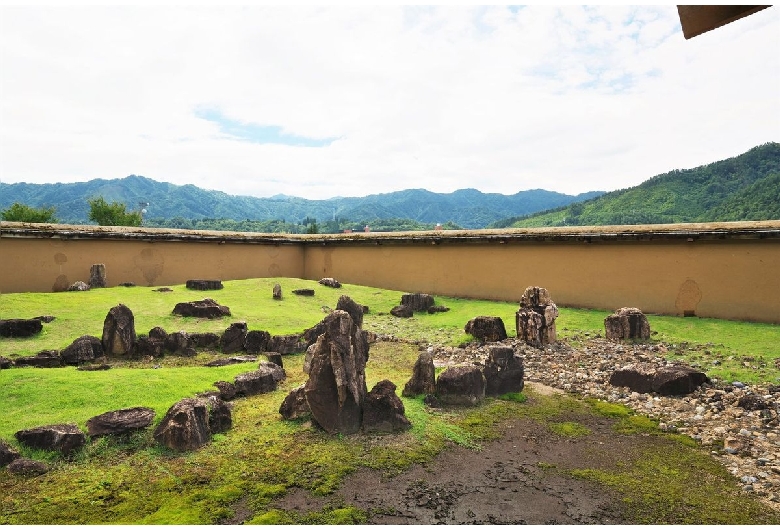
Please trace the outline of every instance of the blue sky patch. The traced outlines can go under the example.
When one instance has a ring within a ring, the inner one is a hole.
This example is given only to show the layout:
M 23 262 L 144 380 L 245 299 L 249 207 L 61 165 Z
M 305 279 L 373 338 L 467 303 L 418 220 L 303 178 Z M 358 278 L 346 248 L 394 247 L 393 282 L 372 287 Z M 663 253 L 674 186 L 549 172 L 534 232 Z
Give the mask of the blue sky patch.
M 326 147 L 338 138 L 329 138 L 319 139 L 284 133 L 281 126 L 273 125 L 262 125 L 241 122 L 225 117 L 219 110 L 212 108 L 200 108 L 195 111 L 196 117 L 215 123 L 220 127 L 221 132 L 243 141 L 261 144 L 276 144 L 303 147 Z

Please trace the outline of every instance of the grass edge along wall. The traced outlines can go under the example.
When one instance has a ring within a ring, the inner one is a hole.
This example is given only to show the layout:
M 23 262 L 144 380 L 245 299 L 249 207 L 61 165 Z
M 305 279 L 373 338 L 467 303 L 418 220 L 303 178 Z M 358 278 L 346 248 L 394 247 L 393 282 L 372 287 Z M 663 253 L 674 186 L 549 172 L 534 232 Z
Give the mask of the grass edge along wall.
M 50 292 L 57 286 L 88 280 L 90 265 L 104 262 L 109 286 L 129 281 L 141 286 L 163 286 L 197 278 L 229 280 L 262 277 L 295 277 L 314 280 L 330 276 L 344 282 L 404 291 L 498 300 L 517 300 L 528 285 L 545 286 L 559 305 L 610 310 L 631 305 L 649 313 L 682 315 L 780 323 L 780 221 L 538 229 L 309 235 L 256 234 L 136 228 L 0 223 L 0 292 Z

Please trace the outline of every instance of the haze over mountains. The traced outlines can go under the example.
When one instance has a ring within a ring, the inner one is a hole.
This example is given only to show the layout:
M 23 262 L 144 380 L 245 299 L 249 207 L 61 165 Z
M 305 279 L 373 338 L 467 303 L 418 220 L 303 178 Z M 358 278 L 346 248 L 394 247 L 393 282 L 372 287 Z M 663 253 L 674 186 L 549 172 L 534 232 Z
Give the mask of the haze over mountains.
M 422 224 L 444 223 L 465 228 L 665 223 L 780 219 L 780 143 L 770 142 L 754 148 L 739 156 L 691 169 L 672 171 L 652 178 L 637 186 L 607 193 L 595 191 L 574 196 L 538 189 L 507 195 L 464 189 L 449 193 L 435 193 L 420 188 L 363 197 L 339 197 L 326 200 L 311 200 L 280 195 L 269 198 L 234 196 L 189 185 L 179 186 L 134 175 L 119 179 L 67 184 L 0 184 L 0 211 L 17 202 L 36 207 L 56 207 L 56 217 L 62 223 L 88 224 L 88 199 L 97 196 L 126 204 L 129 210 L 138 210 L 141 203 L 148 203 L 146 217 L 148 224 L 155 226 L 273 231 L 299 229 L 315 220 L 330 232 L 349 227 L 374 220 L 408 220 L 412 222 L 384 223 L 390 229 L 419 229 Z M 192 220 L 285 221 L 277 224 L 204 223 Z

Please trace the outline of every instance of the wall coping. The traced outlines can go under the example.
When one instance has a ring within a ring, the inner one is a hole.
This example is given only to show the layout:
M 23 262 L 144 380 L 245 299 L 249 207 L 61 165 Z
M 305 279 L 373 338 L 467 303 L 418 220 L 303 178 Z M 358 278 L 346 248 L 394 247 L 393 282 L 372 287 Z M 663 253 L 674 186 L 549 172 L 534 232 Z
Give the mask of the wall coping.
M 357 232 L 345 234 L 288 234 L 191 230 L 141 227 L 124 227 L 6 222 L 0 222 L 0 238 L 37 238 L 95 240 L 132 240 L 148 242 L 198 242 L 239 243 L 273 245 L 290 244 L 294 245 L 365 244 L 379 245 L 385 243 L 416 243 L 439 244 L 443 242 L 457 243 L 545 241 L 564 242 L 679 240 L 780 239 L 780 220 L 763 221 L 642 225 L 582 226 L 545 228 L 462 230 L 441 230 L 396 232 Z

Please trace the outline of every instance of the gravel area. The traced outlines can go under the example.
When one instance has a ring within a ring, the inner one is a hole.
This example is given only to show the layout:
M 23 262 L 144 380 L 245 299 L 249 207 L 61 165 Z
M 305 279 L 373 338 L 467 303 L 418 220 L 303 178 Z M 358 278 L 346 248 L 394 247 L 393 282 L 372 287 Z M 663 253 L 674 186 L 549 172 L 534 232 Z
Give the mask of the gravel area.
M 780 413 L 780 385 L 752 385 L 714 380 L 687 396 L 664 396 L 632 392 L 628 388 L 611 386 L 608 381 L 612 372 L 629 364 L 640 362 L 661 365 L 680 364 L 663 358 L 670 346 L 661 343 L 647 344 L 616 343 L 600 338 L 586 338 L 577 349 L 562 341 L 540 350 L 515 339 L 506 339 L 502 344 L 512 346 L 524 359 L 526 381 L 539 383 L 571 393 L 625 405 L 637 412 L 659 421 L 659 427 L 665 431 L 686 434 L 710 450 L 713 457 L 739 478 L 742 490 L 757 497 L 774 510 L 780 510 L 780 439 L 778 417 Z M 459 348 L 422 344 L 420 348 L 432 352 L 437 367 L 464 363 L 483 364 L 491 344 Z

